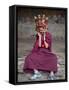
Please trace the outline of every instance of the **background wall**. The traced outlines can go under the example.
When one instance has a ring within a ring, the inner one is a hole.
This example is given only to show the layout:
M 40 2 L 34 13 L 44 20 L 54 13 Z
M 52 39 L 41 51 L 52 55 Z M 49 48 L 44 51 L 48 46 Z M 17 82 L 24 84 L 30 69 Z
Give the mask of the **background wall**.
M 65 90 L 65 89 L 67 90 L 69 87 L 69 82 L 61 83 L 52 83 L 46 84 L 48 83 L 44 84 L 40 84 L 30 85 L 25 85 L 15 86 L 8 84 L 8 70 L 9 72 L 8 68 L 10 67 L 8 67 L 9 59 L 8 57 L 9 53 L 9 48 L 8 50 L 9 44 L 9 8 L 7 8 L 11 5 L 16 4 L 20 4 L 24 5 L 22 4 L 29 5 L 46 6 L 61 7 L 65 7 L 69 8 L 69 1 L 67 0 L 2 0 L 0 3 L 0 13 L 1 11 L 0 16 L 0 90 L 10 89 L 13 90 L 11 89 L 16 90 L 14 89 L 20 90 L 18 89 L 24 90 L 22 89 L 27 90 L 33 90 L 31 89 L 36 90 L 34 89 L 38 90 L 38 89 L 42 90 L 43 88 L 46 89 L 51 90 L 51 89 L 55 90 L 56 88 L 56 90 L 61 89 Z M 68 69 L 68 74 L 69 72 L 69 71 Z M 69 52 L 69 47 L 68 50 Z M 67 67 L 69 68 L 69 66 Z M 69 36 L 68 37 L 69 39 Z M 69 58 L 69 55 L 68 56 Z M 69 62 L 68 63 L 69 65 Z

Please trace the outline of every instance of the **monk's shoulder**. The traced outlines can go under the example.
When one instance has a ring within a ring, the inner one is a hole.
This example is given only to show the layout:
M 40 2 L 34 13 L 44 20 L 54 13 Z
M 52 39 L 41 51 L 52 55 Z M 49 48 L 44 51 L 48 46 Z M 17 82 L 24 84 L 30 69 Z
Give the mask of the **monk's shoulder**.
M 37 33 L 36 35 L 36 39 L 40 38 L 39 37 Z
M 52 37 L 52 34 L 50 32 L 46 32 L 46 35 Z

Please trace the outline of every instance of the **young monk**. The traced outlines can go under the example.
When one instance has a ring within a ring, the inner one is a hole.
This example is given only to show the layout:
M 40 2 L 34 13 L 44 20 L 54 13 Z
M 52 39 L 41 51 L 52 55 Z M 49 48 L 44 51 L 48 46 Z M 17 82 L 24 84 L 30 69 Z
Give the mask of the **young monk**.
M 25 58 L 25 62 L 23 70 L 26 72 L 29 72 L 34 74 L 29 78 L 33 80 L 34 80 L 38 78 L 41 78 L 42 76 L 40 72 L 39 71 L 49 72 L 50 74 L 48 77 L 49 80 L 54 80 L 55 78 L 55 77 L 54 73 L 57 72 L 57 58 L 55 54 L 54 53 L 53 54 L 51 50 L 52 40 L 52 36 L 48 31 L 48 17 L 44 17 L 46 16 L 44 15 L 41 17 L 39 14 L 36 18 L 35 16 L 36 29 L 37 33 L 36 36 L 36 40 L 33 48 L 29 55 Z

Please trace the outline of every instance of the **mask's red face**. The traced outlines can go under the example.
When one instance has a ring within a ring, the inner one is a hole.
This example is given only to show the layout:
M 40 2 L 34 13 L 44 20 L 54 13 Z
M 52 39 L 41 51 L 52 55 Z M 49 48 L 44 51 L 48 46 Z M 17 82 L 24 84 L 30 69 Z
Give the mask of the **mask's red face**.
M 45 20 L 38 20 L 36 23 L 36 27 L 39 32 L 44 32 L 46 28 L 46 24 Z
M 39 14 L 36 18 L 36 16 L 34 17 L 36 25 L 36 31 L 43 32 L 45 32 L 48 28 L 48 17 L 47 17 L 43 14 L 42 18 Z

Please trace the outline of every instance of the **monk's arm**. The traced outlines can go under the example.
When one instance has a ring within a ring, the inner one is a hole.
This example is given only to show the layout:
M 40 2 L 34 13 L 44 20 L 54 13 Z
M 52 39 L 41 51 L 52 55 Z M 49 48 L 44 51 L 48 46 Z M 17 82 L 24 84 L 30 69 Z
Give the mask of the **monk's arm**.
M 47 33 L 47 35 L 44 40 L 44 44 L 46 48 L 50 48 L 51 46 L 52 37 L 50 33 Z
M 39 47 L 41 47 L 41 36 L 39 36 Z
M 34 46 L 36 48 L 41 47 L 41 37 L 37 32 L 36 36 L 36 40 Z
M 49 46 L 47 42 L 46 43 L 45 32 L 44 35 L 44 42 L 45 48 L 49 48 L 47 47 Z
M 47 42 L 45 40 L 44 42 L 45 48 L 48 48 L 49 46 Z
M 37 33 L 39 38 L 37 39 L 39 39 L 38 42 L 38 46 L 41 47 L 41 36 L 39 32 Z

